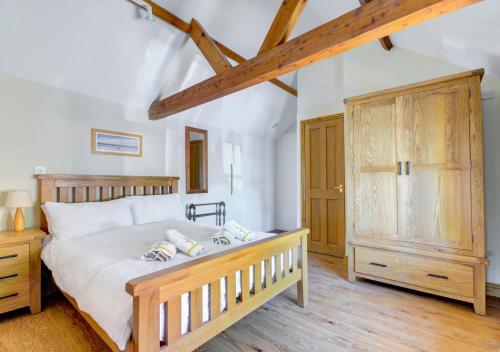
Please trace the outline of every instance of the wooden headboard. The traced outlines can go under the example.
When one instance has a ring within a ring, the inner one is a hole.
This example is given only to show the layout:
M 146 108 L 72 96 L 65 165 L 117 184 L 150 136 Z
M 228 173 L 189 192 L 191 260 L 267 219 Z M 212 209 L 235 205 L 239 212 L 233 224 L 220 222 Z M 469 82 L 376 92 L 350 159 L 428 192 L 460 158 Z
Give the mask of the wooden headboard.
M 68 203 L 95 202 L 121 198 L 126 196 L 135 195 L 169 194 L 178 192 L 178 185 L 179 177 L 133 176 L 106 176 L 84 175 L 38 175 L 39 185 L 40 204 L 42 205 L 49 201 L 55 202 Z M 47 232 L 47 221 L 43 212 L 44 211 L 40 211 L 40 225 L 41 229 Z

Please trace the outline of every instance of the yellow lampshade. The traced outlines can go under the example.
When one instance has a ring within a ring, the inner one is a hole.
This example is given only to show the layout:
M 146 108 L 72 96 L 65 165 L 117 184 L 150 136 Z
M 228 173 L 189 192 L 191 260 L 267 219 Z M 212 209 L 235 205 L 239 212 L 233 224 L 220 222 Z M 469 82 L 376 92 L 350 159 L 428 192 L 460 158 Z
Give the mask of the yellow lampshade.
M 29 191 L 25 190 L 15 190 L 13 191 L 9 191 L 6 198 L 5 207 L 10 208 L 19 208 L 32 207 L 33 203 L 30 196 Z

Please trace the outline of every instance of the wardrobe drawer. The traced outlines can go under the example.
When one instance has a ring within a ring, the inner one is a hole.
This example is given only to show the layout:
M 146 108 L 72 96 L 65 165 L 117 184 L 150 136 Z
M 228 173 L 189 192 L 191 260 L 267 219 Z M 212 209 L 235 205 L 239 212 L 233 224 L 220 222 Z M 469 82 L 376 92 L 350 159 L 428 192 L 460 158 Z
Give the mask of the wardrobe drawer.
M 8 246 L 4 247 L 0 247 L 0 267 L 4 267 L 26 262 L 29 262 L 29 244 L 22 244 L 20 245 Z
M 467 265 L 426 257 L 406 253 L 363 247 L 355 247 L 355 272 L 422 287 L 458 295 L 469 297 L 473 297 L 473 267 Z

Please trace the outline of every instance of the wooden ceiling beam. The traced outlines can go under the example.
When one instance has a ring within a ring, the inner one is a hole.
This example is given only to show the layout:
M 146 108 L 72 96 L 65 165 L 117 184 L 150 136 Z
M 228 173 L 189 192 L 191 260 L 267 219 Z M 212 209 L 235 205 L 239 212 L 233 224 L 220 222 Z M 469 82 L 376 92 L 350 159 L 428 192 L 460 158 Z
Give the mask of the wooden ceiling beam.
M 323 59 L 346 51 L 371 41 L 458 9 L 482 1 L 480 0 L 378 0 L 369 3 L 287 42 L 215 76 L 171 96 L 153 103 L 149 111 L 150 119 L 155 120 L 163 118 L 216 99 L 287 73 L 301 68 Z
M 204 29 L 198 21 L 193 18 L 189 26 L 191 26 L 190 33 L 191 38 L 198 47 L 205 57 L 216 73 L 221 73 L 232 67 L 230 62 L 210 36 Z
M 150 0 L 143 0 L 151 5 L 153 14 L 157 17 L 168 23 L 184 33 L 189 34 L 191 29 L 191 25 L 187 22 L 178 17 L 174 14 Z M 247 60 L 237 53 L 214 38 L 212 38 L 214 42 L 218 45 L 221 51 L 229 58 L 241 64 Z M 293 95 L 296 96 L 298 95 L 297 90 L 289 86 L 281 81 L 277 79 L 272 79 L 268 81 L 275 85 Z
M 390 51 L 393 47 L 393 46 L 392 42 L 389 36 L 385 36 L 381 38 L 379 38 L 379 41 L 381 45 L 385 50 Z M 360 5 L 364 5 L 373 0 L 359 0 Z
M 259 51 L 260 54 L 286 42 L 307 3 L 307 0 L 284 0 L 280 7 L 264 40 Z
M 241 64 L 242 63 L 247 61 L 247 59 L 243 57 L 229 48 L 227 47 L 223 44 L 217 41 L 215 41 L 220 48 L 223 53 L 229 58 Z M 299 95 L 298 94 L 297 90 L 293 88 L 281 81 L 275 78 L 270 80 L 269 81 L 269 82 L 277 86 L 291 94 L 295 96 Z

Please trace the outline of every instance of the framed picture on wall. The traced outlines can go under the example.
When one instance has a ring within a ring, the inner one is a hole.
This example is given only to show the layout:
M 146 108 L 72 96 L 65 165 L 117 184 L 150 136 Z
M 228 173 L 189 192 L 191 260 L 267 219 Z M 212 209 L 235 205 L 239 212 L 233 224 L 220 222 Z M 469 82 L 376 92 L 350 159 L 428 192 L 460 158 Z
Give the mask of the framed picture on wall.
M 116 155 L 121 156 L 142 157 L 142 135 L 97 129 L 91 128 L 91 140 L 92 152 L 93 154 Z

